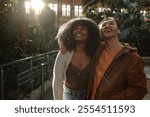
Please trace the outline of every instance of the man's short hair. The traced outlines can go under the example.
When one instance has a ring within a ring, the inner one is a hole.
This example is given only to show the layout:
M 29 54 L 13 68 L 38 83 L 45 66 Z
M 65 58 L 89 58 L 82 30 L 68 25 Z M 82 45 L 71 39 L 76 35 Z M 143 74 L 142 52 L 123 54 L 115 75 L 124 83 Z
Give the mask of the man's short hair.
M 120 25 L 119 20 L 113 17 L 106 17 L 108 18 L 104 18 L 99 24 L 99 26 L 105 21 L 110 20 L 114 20 L 116 23 L 119 29 L 121 30 L 121 26 Z

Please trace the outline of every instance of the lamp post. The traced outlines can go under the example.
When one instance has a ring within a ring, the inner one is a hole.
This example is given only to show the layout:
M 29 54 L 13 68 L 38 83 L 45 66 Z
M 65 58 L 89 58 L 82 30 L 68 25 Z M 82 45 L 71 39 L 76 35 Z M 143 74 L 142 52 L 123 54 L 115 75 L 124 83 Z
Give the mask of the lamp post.
M 71 0 L 71 18 L 74 18 L 74 0 Z
M 62 0 L 57 0 L 57 6 L 58 4 L 57 11 L 56 23 L 57 29 L 59 26 L 59 21 L 61 14 L 62 4 Z

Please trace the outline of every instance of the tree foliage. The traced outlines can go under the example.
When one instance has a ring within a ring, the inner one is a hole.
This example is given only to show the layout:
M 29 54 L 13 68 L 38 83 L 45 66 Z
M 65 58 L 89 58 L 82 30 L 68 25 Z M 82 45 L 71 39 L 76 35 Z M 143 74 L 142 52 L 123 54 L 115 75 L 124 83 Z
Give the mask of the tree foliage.
M 57 29 L 55 23 L 55 12 L 50 9 L 51 8 L 45 7 L 41 12 L 40 16 L 39 17 L 39 23 L 32 22 L 28 27 L 27 38 L 29 39 L 27 39 L 28 41 L 27 46 L 27 50 L 26 52 L 30 54 L 30 55 L 43 53 L 57 48 L 57 46 L 55 38 L 57 31 Z
M 150 29 L 150 21 L 144 21 L 145 18 L 150 18 L 150 9 L 144 17 L 140 10 L 145 10 L 148 4 L 150 5 L 150 3 L 144 4 L 138 0 L 94 0 L 90 1 L 86 0 L 82 0 L 82 5 L 83 3 L 84 8 L 83 12 L 86 17 L 89 17 L 93 19 L 98 23 L 105 17 L 111 17 L 111 16 L 115 17 L 119 20 L 121 24 L 122 32 L 120 37 L 120 41 L 129 43 L 130 45 L 135 47 L 137 48 L 139 53 L 143 56 L 150 56 Z M 103 9 L 104 7 L 104 11 L 100 11 L 97 9 L 97 5 L 100 4 Z
M 57 42 L 54 40 L 57 30 L 57 29 L 55 25 L 55 15 L 54 11 L 53 11 L 48 8 L 43 9 L 43 10 L 40 16 L 40 20 L 38 19 L 33 18 L 33 16 L 27 15 L 26 16 L 25 11 L 24 0 L 0 0 L 0 36 L 1 34 L 0 41 L 1 41 L 0 46 L 0 64 L 2 64 L 8 62 L 25 57 L 50 51 L 50 50 L 55 49 L 57 44 L 54 44 Z
M 14 60 L 15 59 L 20 57 L 20 55 L 19 55 L 22 50 L 20 47 L 21 41 L 19 38 L 20 36 L 19 26 L 20 21 L 18 17 L 19 17 L 19 15 L 15 10 L 16 4 L 16 0 L 1 0 L 0 3 L 0 32 L 1 38 L 0 36 L 1 41 L 0 46 L 0 54 L 1 58 L 0 59 L 0 63 L 1 63 Z
M 57 29 L 55 25 L 55 16 L 54 11 L 53 11 L 48 8 L 43 9 L 41 14 L 40 17 L 40 22 L 39 19 L 33 19 L 30 14 L 29 16 L 25 13 L 24 4 L 24 0 L 0 0 L 0 52 L 0 65 L 9 62 L 25 57 L 39 54 L 44 53 L 56 48 L 56 43 L 55 39 L 54 39 L 57 32 Z M 4 84 L 4 95 L 5 99 L 16 99 L 19 93 L 18 90 L 18 73 L 22 73 L 27 70 L 29 63 L 27 63 L 19 62 L 21 63 L 13 64 L 7 67 L 3 67 L 4 79 L 3 86 Z M 24 92 L 24 93 L 28 91 L 28 88 L 26 88 Z M 30 88 L 30 83 L 26 85 Z M 37 61 L 36 64 L 38 64 Z M 40 61 L 39 64 L 41 64 Z

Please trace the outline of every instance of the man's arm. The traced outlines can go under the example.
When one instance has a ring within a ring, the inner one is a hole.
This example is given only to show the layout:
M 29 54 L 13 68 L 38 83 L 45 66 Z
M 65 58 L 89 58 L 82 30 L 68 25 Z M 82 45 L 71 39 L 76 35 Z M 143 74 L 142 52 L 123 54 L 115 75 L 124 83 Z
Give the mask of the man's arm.
M 119 99 L 117 100 L 121 99 L 125 99 L 128 100 L 126 99 L 132 100 L 132 99 L 134 100 L 139 99 L 143 99 L 145 95 L 146 95 L 148 91 L 147 90 L 147 85 L 146 76 L 144 70 L 144 64 L 142 59 L 137 54 L 135 57 L 134 55 L 133 64 L 128 70 L 127 78 L 128 82 L 128 85 L 126 89 L 124 90 L 123 90 L 117 94 L 110 97 L 110 99 L 117 99 L 115 100 Z

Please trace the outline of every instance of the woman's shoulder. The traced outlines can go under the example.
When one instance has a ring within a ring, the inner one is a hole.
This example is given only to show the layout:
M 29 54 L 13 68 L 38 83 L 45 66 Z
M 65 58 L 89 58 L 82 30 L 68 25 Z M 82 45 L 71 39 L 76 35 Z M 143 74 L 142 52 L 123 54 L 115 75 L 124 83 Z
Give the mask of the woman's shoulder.
M 63 52 L 59 51 L 58 54 L 58 56 L 63 57 L 68 57 L 73 55 L 73 51 L 69 51 Z

